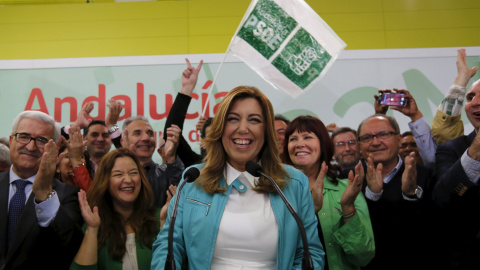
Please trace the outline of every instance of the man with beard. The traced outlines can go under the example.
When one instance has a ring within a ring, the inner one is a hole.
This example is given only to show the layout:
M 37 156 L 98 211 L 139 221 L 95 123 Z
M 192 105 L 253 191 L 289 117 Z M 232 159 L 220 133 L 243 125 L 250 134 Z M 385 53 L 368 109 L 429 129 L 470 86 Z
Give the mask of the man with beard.
M 332 133 L 331 137 L 334 144 L 334 158 L 337 163 L 340 167 L 342 171 L 338 174 L 340 178 L 348 178 L 348 172 L 357 164 L 360 159 L 360 152 L 357 140 L 357 132 L 349 127 L 342 127 L 337 129 Z
M 156 148 L 156 138 L 155 133 L 147 118 L 143 116 L 136 116 L 124 120 L 122 131 L 122 146 L 130 150 L 135 154 L 144 170 L 155 194 L 155 205 L 161 207 L 165 204 L 167 197 L 166 193 L 171 185 L 177 186 L 180 181 L 184 169 L 184 165 L 180 159 L 176 156 L 176 150 L 178 146 L 179 138 L 181 131 L 179 127 L 174 125 L 167 129 L 167 139 L 164 145 L 160 146 L 164 154 L 166 167 L 154 162 L 152 158 Z

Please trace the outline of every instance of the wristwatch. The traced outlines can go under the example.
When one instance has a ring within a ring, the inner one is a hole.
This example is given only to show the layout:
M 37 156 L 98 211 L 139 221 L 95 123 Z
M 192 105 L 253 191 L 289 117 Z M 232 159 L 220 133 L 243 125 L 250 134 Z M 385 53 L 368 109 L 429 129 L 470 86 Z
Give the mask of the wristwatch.
M 55 196 L 56 193 L 53 189 L 52 191 L 48 193 L 47 197 L 44 201 L 46 201 L 50 199 L 54 196 Z M 43 201 L 39 202 L 41 201 L 38 201 L 35 197 L 35 201 L 37 204 L 43 202 Z
M 56 193 L 55 191 L 51 191 L 48 195 L 46 200 L 48 200 L 52 198 Z
M 403 193 L 407 198 L 414 199 L 420 199 L 422 197 L 423 191 L 421 187 L 417 186 L 415 189 L 413 194 L 408 194 L 410 195 Z
M 109 134 L 111 134 L 118 130 L 120 128 L 116 125 L 113 125 L 108 131 Z

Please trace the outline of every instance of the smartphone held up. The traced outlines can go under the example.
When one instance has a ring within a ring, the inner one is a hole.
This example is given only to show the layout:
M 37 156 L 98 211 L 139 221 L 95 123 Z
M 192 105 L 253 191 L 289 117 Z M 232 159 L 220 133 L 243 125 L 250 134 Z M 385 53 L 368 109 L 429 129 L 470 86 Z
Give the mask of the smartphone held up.
M 394 106 L 403 107 L 407 106 L 408 98 L 404 96 L 406 95 L 403 93 L 383 92 L 385 93 L 380 93 L 378 100 L 378 104 L 381 105 Z

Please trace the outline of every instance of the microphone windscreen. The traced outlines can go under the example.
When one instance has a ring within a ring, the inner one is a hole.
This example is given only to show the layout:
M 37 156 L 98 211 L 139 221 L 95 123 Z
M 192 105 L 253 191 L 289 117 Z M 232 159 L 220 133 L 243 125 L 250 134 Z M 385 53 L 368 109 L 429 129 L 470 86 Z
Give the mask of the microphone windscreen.
M 184 180 L 189 183 L 192 182 L 193 182 L 199 177 L 200 173 L 199 169 L 195 167 L 191 167 L 185 172 L 184 176 Z
M 260 172 L 262 171 L 262 167 L 257 163 L 253 161 L 248 161 L 246 164 L 245 169 L 248 173 L 255 177 L 259 177 L 261 176 Z

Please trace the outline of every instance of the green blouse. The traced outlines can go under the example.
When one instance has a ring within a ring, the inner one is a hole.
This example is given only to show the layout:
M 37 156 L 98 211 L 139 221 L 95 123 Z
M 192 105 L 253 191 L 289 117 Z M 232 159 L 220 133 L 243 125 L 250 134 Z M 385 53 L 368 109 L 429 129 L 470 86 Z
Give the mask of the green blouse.
M 73 260 L 69 270 L 122 270 L 123 266 L 122 262 L 113 259 L 109 254 L 107 245 L 103 245 L 98 251 L 98 262 L 93 265 L 79 265 Z M 149 270 L 151 267 L 152 253 L 152 249 L 140 244 L 138 240 L 136 240 L 136 247 L 138 270 Z M 155 214 L 156 219 L 159 220 L 160 208 L 158 208 Z M 86 226 L 84 226 L 84 231 L 86 230 Z

